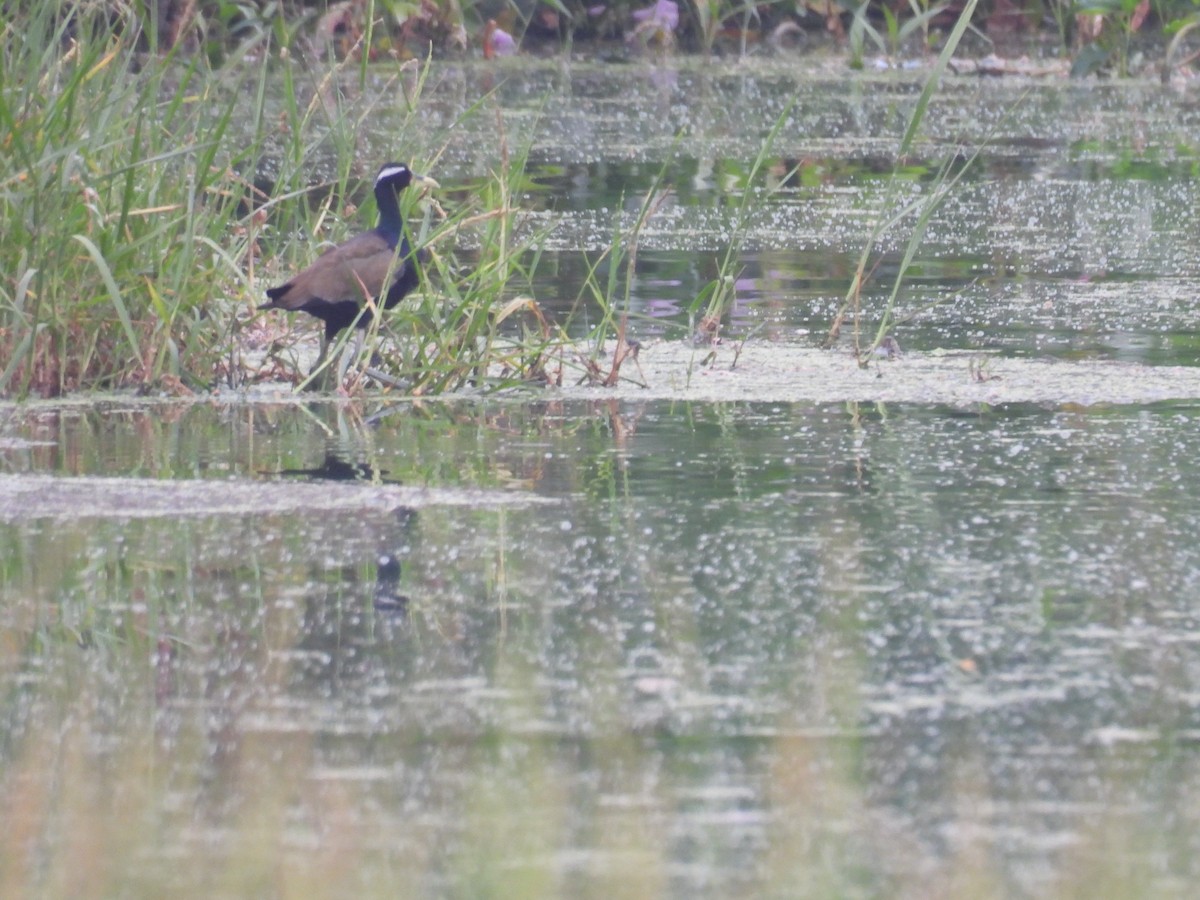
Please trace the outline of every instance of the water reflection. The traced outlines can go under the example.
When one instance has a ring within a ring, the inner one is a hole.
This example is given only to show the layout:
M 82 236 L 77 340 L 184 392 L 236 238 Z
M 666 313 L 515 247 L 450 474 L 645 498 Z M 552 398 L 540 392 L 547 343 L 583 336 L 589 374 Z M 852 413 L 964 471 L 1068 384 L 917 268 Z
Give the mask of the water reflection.
M 139 471 L 149 458 L 167 470 L 253 473 L 320 467 L 335 431 L 341 459 L 371 459 L 404 484 L 501 486 L 556 497 L 554 506 L 193 518 L 41 522 L 35 515 L 0 526 L 7 769 L 35 773 L 45 730 L 88 722 L 87 754 L 122 746 L 127 760 L 153 753 L 167 782 L 163 853 L 218 857 L 247 836 L 247 815 L 274 810 L 280 854 L 298 863 L 335 815 L 364 842 L 344 851 L 371 873 L 395 866 L 435 893 L 462 886 L 463 866 L 492 871 L 493 834 L 523 834 L 495 863 L 591 881 L 623 859 L 669 894 L 700 896 L 778 889 L 822 859 L 838 885 L 866 880 L 887 893 L 911 894 L 931 876 L 971 876 L 977 852 L 1008 891 L 1037 893 L 1078 866 L 1104 865 L 1104 828 L 1175 848 L 1161 879 L 1194 878 L 1199 683 L 1192 598 L 1200 588 L 1190 470 L 1200 409 L 1187 405 L 1142 409 L 955 409 L 774 404 L 508 404 L 494 401 L 355 411 L 335 406 L 92 412 L 10 418 L 6 466 L 33 468 L 33 435 L 88 448 L 86 465 L 99 475 Z M 135 744 L 145 719 L 154 720 L 155 750 Z M 50 471 L 73 471 L 81 459 L 55 453 Z M 80 684 L 105 685 L 78 707 Z M 115 760 L 99 776 L 122 785 Z M 1148 857 L 1131 848 L 1122 860 L 1142 866 Z M 233 421 L 237 436 L 212 452 Z
M 311 467 L 291 468 L 281 469 L 278 474 L 285 477 L 297 477 L 321 481 L 364 481 L 370 483 L 399 483 L 395 480 L 386 478 L 386 471 L 380 470 L 368 462 L 352 462 L 344 460 L 334 453 L 327 452 L 320 464 Z
M 903 345 L 919 351 L 987 347 L 1018 355 L 1099 356 L 1191 364 L 1195 352 L 1184 340 L 1196 312 L 1194 283 L 1200 275 L 1191 246 L 1200 206 L 1191 174 L 1198 150 L 1184 132 L 1193 115 L 1173 93 L 1132 85 L 1061 89 L 1061 85 L 949 79 L 932 103 L 920 141 L 900 174 L 905 183 L 889 210 L 883 186 L 920 83 L 918 77 L 890 74 L 848 83 L 823 72 L 769 60 L 744 61 L 736 73 L 676 60 L 620 67 L 533 65 L 495 88 L 496 109 L 481 117 L 466 114 L 480 95 L 475 80 L 494 76 L 494 70 L 455 65 L 442 68 L 428 95 L 431 114 L 457 125 L 447 144 L 436 147 L 447 184 L 483 176 L 500 156 L 494 111 L 530 140 L 528 184 L 523 200 L 538 228 L 553 226 L 533 285 L 536 299 L 575 335 L 586 333 L 597 318 L 583 284 L 590 267 L 611 243 L 616 225 L 629 226 L 642 197 L 655 186 L 668 188 L 671 200 L 642 228 L 629 310 L 642 337 L 688 335 L 694 327 L 696 298 L 716 275 L 716 261 L 736 244 L 739 293 L 729 335 L 800 341 L 827 330 L 877 222 L 928 191 L 944 159 L 976 159 L 928 225 L 898 301 Z M 907 248 L 911 221 L 884 232 L 863 299 L 867 321 L 877 321 L 891 292 L 894 267 Z M 752 161 L 769 132 L 779 129 L 766 166 L 752 177 Z
M 793 404 L 563 403 L 551 393 L 532 402 L 139 405 L 131 402 L 5 410 L 0 465 L 4 472 L 211 482 L 214 495 L 271 478 L 294 490 L 479 487 L 554 500 L 545 506 L 241 509 L 237 514 L 133 517 L 114 507 L 51 517 L 31 508 L 0 515 L 0 790 L 6 812 L 1 893 L 260 893 L 335 890 L 422 895 L 928 896 L 931 884 L 959 893 L 1186 893 L 1198 876 L 1200 691 L 1196 477 L 1198 408 L 919 407 Z M 736 299 L 723 335 L 815 343 L 831 323 L 881 209 L 881 185 L 919 87 L 914 77 L 843 78 L 750 59 L 733 71 L 682 59 L 604 67 L 529 59 L 519 75 L 452 62 L 434 67 L 411 148 L 462 193 L 497 166 L 508 136 L 528 137 L 530 219 L 553 226 L 532 287 L 542 306 L 580 335 L 596 322 L 583 287 L 592 265 L 661 174 L 671 199 L 643 230 L 629 301 L 633 336 L 687 338 L 720 256 L 737 241 Z M 978 163 L 930 223 L 898 301 L 900 343 L 912 354 L 951 348 L 1193 364 L 1197 295 L 1194 111 L 1154 85 L 950 79 L 930 110 L 898 204 L 923 195 L 942 158 L 982 145 Z M 359 156 L 393 157 L 394 80 L 355 73 L 374 113 Z M 885 234 L 863 309 L 878 318 L 907 244 L 903 228 Z M 757 178 L 748 163 L 778 120 L 778 146 Z

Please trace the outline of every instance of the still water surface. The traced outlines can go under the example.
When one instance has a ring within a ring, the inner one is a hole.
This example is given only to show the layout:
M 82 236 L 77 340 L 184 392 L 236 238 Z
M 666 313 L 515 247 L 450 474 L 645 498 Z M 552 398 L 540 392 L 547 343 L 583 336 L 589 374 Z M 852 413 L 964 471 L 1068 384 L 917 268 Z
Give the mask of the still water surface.
M 1103 407 L 639 402 L 598 394 L 593 403 L 547 395 L 440 403 L 202 402 L 182 406 L 123 401 L 2 408 L 0 425 L 0 789 L 5 808 L 0 893 L 109 894 L 480 896 L 1036 896 L 1105 890 L 1116 895 L 1185 895 L 1200 875 L 1200 480 L 1200 407 L 1193 403 Z M 525 62 L 519 71 L 435 65 L 418 129 L 398 136 L 383 112 L 362 140 L 362 159 L 436 159 L 440 182 L 468 187 L 502 156 L 500 134 L 530 140 L 529 217 L 550 236 L 532 291 L 552 314 L 568 315 L 592 256 L 663 170 L 673 198 L 645 231 L 630 303 L 636 337 L 687 335 L 691 305 L 738 227 L 745 230 L 730 337 L 815 342 L 844 294 L 918 86 L 909 79 L 800 72 L 792 64 L 579 66 Z M 910 193 L 923 191 L 944 154 L 991 142 L 933 222 L 900 304 L 915 316 L 897 332 L 908 354 L 950 348 L 1189 365 L 1196 363 L 1197 110 L 1158 85 L 1073 85 L 951 79 L 931 110 Z M 306 482 L 336 492 L 350 484 L 493 490 L 487 505 L 429 497 L 412 508 L 256 506 L 250 488 Z M 101 507 L 83 479 L 72 515 L 14 499 L 13 478 L 37 474 L 131 478 L 125 502 Z M 748 184 L 750 161 L 782 115 L 770 176 Z M 238 511 L 215 516 L 192 504 L 197 482 Z M 190 484 L 176 495 L 157 490 L 151 509 L 144 479 Z M 884 277 L 905 247 L 901 234 L 885 237 Z M 876 312 L 891 286 L 883 276 L 865 297 Z M 755 192 L 749 224 L 734 216 L 744 192 Z M 482 114 L 463 116 L 490 89 Z
M 1150 82 L 1064 84 L 1056 79 L 949 77 L 931 102 L 912 160 L 901 171 L 908 182 L 889 203 L 884 185 L 921 84 L 922 74 L 868 73 L 849 80 L 836 64 L 758 59 L 725 66 L 697 60 L 626 66 L 521 62 L 520 72 L 447 65 L 429 79 L 417 129 L 389 130 L 385 101 L 380 131 L 365 142 L 379 157 L 390 144 L 432 158 L 445 185 L 469 185 L 500 164 L 503 148 L 528 148 L 528 226 L 551 229 L 531 293 L 580 332 L 595 322 L 577 309 L 586 273 L 619 225 L 628 230 L 648 190 L 662 187 L 669 198 L 639 233 L 639 267 L 629 296 L 634 332 L 638 336 L 685 336 L 698 314 L 694 300 L 718 273 L 717 262 L 731 244 L 738 245 L 737 301 L 727 324 L 727 335 L 816 342 L 827 330 L 877 218 L 931 192 L 938 169 L 948 159 L 966 167 L 961 180 L 932 219 L 898 299 L 900 345 L 908 348 L 996 349 L 1015 356 L 1097 356 L 1163 362 L 1195 363 L 1200 264 L 1195 248 L 1200 235 L 1200 114 L 1185 92 Z M 869 321 L 879 317 L 913 224 L 909 220 L 883 233 L 863 299 Z M 763 149 L 764 171 L 752 180 L 750 167 Z M 471 107 L 485 89 L 492 92 L 479 110 Z
M 525 880 L 697 897 L 764 889 L 784 895 L 918 895 L 930 876 L 1030 894 L 1116 868 L 1167 894 L 1197 877 L 1196 780 L 1200 772 L 1200 558 L 1195 476 L 1200 408 L 991 409 L 735 404 L 493 402 L 375 408 L 311 405 L 8 410 L 4 471 L 207 480 L 224 495 L 248 480 L 314 480 L 336 492 L 343 479 L 504 490 L 513 506 L 345 512 L 139 518 L 103 513 L 44 519 L 36 507 L 6 513 L 1 538 L 6 750 L 19 772 L 74 734 L 88 777 L 121 786 L 151 758 L 156 793 L 128 815 L 161 827 L 141 863 L 151 882 L 195 885 L 196 873 L 167 861 L 226 858 L 240 841 L 270 839 L 279 858 L 298 862 L 348 829 L 363 879 L 402 869 L 418 894 L 468 889 L 472 876 L 504 894 Z

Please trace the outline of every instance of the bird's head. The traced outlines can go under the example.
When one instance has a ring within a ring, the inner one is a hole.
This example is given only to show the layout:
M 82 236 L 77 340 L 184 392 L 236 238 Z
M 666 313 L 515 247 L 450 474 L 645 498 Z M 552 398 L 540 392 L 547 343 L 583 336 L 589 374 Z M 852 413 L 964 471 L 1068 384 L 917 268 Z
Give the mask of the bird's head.
M 389 162 L 382 166 L 375 180 L 375 188 L 388 187 L 397 193 L 407 187 L 415 181 L 427 184 L 434 187 L 438 186 L 436 181 L 431 178 L 412 172 L 406 164 L 394 162 Z

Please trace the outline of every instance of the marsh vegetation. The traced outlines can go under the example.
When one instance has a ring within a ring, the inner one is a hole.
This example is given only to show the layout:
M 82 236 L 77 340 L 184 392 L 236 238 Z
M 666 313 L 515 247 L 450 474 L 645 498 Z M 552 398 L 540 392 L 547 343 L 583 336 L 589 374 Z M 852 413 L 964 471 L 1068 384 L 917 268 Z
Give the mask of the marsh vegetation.
M 431 252 L 426 289 L 374 326 L 365 354 L 341 361 L 343 390 L 360 391 L 371 359 L 402 389 L 419 394 L 526 383 L 614 382 L 631 315 L 639 332 L 658 333 L 635 293 L 664 248 L 704 247 L 707 272 L 686 274 L 688 294 L 668 301 L 681 311 L 671 336 L 710 338 L 738 311 L 738 281 L 756 248 L 817 241 L 858 258 L 852 269 L 827 276 L 851 305 L 815 316 L 809 330 L 838 330 L 865 290 L 889 284 L 890 301 L 852 332 L 861 355 L 891 330 L 900 289 L 942 262 L 914 255 L 939 229 L 938 208 L 967 199 L 1010 154 L 1023 125 L 1021 105 L 1041 106 L 1015 90 L 1001 119 L 961 117 L 943 128 L 934 89 L 946 86 L 945 52 L 970 36 L 972 4 L 932 49 L 944 54 L 913 75 L 888 70 L 861 78 L 887 92 L 870 123 L 853 121 L 854 110 L 811 107 L 830 63 L 795 81 L 790 58 L 767 52 L 738 79 L 708 78 L 692 58 L 662 52 L 634 59 L 619 80 L 640 99 L 610 133 L 602 120 L 580 116 L 596 65 L 571 60 L 568 49 L 541 60 L 432 61 L 430 38 L 389 5 L 339 6 L 339 15 L 357 16 L 348 46 L 308 47 L 322 24 L 286 7 L 191 8 L 190 28 L 162 31 L 183 7 L 147 23 L 133 7 L 88 3 L 29 5 L 4 25 L 11 36 L 4 57 L 3 247 L 4 280 L 0 292 L 0 395 L 18 397 L 117 387 L 179 394 L 306 378 L 311 338 L 304 329 L 252 315 L 265 287 L 371 220 L 369 180 L 379 162 L 403 153 L 413 165 L 444 176 L 446 191 L 405 206 L 414 239 Z M 1113 148 L 1131 180 L 1187 160 L 1193 141 L 1156 120 L 1148 152 L 1129 157 L 1123 143 Z M 824 221 L 868 223 L 848 236 L 814 236 L 811 217 L 786 219 L 799 205 L 860 187 L 878 173 L 888 189 L 856 198 Z M 1106 164 L 1082 134 L 1046 146 Z M 982 271 L 973 263 L 945 270 L 946 285 Z M 200 37 L 229 51 L 198 53 Z M 1103 88 L 1089 88 L 1090 102 L 1103 110 Z M 863 141 L 847 155 L 842 143 L 857 132 Z M 1043 164 L 1033 152 L 1017 164 Z
M 1018 19 L 1064 15 L 1027 39 L 1042 68 L 983 78 L 945 64 L 955 8 L 825 10 L 845 31 L 832 50 L 783 46 L 803 12 L 792 6 L 693 5 L 638 18 L 618 4 L 591 19 L 568 3 L 498 18 L 522 54 L 484 53 L 471 42 L 494 14 L 480 4 L 351 3 L 317 15 L 296 4 L 23 4 L 5 24 L 0 120 L 0 643 L 0 895 L 376 896 L 1186 896 L 1200 874 L 1196 508 L 1197 352 L 1200 121 L 1188 94 L 1185 20 L 1170 54 L 1134 38 L 1185 10 L 1167 4 L 1106 9 L 1097 38 L 1068 34 L 1083 9 L 1023 7 Z M 428 251 L 425 285 L 369 328 L 364 355 L 336 347 L 340 395 L 305 395 L 319 325 L 256 311 L 264 292 L 376 218 L 369 187 L 381 161 L 399 158 L 439 178 L 441 189 L 405 200 L 410 236 Z M 872 354 L 881 337 L 898 338 L 902 355 Z M 980 4 L 976 25 L 1002 18 L 1000 6 Z M 1171 63 L 1172 85 L 1138 57 Z

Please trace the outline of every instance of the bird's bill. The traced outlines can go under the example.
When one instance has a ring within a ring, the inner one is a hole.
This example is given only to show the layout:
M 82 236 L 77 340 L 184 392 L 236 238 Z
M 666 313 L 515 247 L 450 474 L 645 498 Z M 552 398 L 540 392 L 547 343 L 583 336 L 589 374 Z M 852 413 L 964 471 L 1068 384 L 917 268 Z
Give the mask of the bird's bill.
M 414 172 L 412 175 L 412 179 L 414 183 L 421 184 L 429 188 L 440 188 L 440 183 L 431 177 L 429 176 L 419 174 Z

